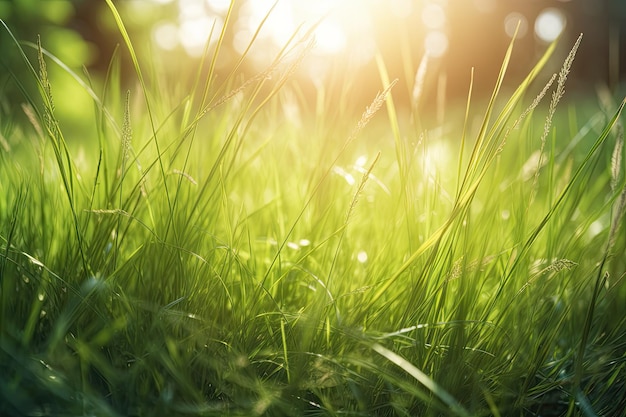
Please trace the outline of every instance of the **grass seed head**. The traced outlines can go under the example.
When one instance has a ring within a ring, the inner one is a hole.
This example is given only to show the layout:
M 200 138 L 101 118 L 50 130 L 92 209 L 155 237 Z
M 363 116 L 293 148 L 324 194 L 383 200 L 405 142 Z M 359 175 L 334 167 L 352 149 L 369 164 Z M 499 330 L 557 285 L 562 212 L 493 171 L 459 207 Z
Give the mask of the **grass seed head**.
M 611 159 L 611 189 L 614 193 L 617 188 L 622 168 L 622 157 L 624 138 L 623 139 L 624 132 L 623 125 L 619 122 L 616 126 L 616 142 L 613 151 Z

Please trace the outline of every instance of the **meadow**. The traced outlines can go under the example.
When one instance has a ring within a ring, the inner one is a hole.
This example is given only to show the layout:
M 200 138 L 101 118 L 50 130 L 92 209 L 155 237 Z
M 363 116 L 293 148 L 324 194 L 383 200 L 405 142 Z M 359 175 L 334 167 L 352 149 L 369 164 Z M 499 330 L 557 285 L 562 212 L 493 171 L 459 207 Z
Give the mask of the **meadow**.
M 264 72 L 243 79 L 236 64 L 225 77 L 214 76 L 223 34 L 214 51 L 206 53 L 190 90 L 160 79 L 158 70 L 141 60 L 113 3 L 107 0 L 135 70 L 136 83 L 127 91 L 121 86 L 120 55 L 114 56 L 102 85 L 66 68 L 93 101 L 92 136 L 70 137 L 55 114 L 55 101 L 70 99 L 49 82 L 48 67 L 64 65 L 40 45 L 14 40 L 15 51 L 23 56 L 23 67 L 6 69 L 23 94 L 20 115 L 2 109 L 0 158 L 0 415 L 188 416 L 370 416 L 619 416 L 626 407 L 626 235 L 624 228 L 626 197 L 622 103 L 607 93 L 599 99 L 562 103 L 579 40 L 552 79 L 543 70 L 557 44 L 552 44 L 514 91 L 502 89 L 514 44 L 502 52 L 502 68 L 489 101 L 474 100 L 470 80 L 466 107 L 448 112 L 441 126 L 425 126 L 420 106 L 402 108 L 393 101 L 397 85 L 379 58 L 380 86 L 368 106 L 352 113 L 348 85 L 336 103 L 319 90 L 314 103 L 303 99 L 292 76 L 313 46 L 311 38 L 293 39 Z M 22 82 L 21 71 L 29 72 L 41 94 L 35 96 Z M 418 103 L 420 78 L 407 81 Z M 13 36 L 3 22 L 3 36 Z

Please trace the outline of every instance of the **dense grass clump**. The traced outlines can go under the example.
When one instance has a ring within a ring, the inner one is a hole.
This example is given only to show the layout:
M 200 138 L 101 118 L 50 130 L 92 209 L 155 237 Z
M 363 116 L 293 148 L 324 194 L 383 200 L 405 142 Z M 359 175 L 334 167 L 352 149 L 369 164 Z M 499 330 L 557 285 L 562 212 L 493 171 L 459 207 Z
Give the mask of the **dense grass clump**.
M 508 98 L 499 93 L 513 47 L 508 50 L 490 102 L 480 112 L 469 97 L 465 117 L 431 130 L 422 129 L 417 106 L 404 119 L 393 100 L 394 86 L 380 60 L 381 89 L 359 118 L 325 101 L 298 104 L 299 120 L 283 110 L 299 92 L 289 78 L 312 46 L 309 38 L 289 44 L 266 71 L 242 81 L 237 66 L 218 81 L 213 72 L 223 37 L 202 64 L 209 74 L 181 97 L 173 86 L 145 73 L 116 9 L 109 2 L 136 70 L 137 86 L 124 95 L 119 82 L 119 56 L 115 56 L 102 87 L 74 74 L 94 100 L 93 137 L 68 138 L 55 115 L 54 100 L 69 100 L 50 86 L 46 67 L 60 64 L 39 45 L 15 43 L 42 94 L 34 98 L 15 76 L 12 82 L 23 90 L 25 116 L 2 114 L 0 164 L 0 413 L 4 415 L 291 415 L 502 415 L 618 416 L 626 406 L 626 288 L 625 189 L 621 106 L 608 102 L 590 118 L 574 104 L 561 114 L 559 105 L 578 44 L 545 88 L 534 82 L 553 51 L 554 44 Z

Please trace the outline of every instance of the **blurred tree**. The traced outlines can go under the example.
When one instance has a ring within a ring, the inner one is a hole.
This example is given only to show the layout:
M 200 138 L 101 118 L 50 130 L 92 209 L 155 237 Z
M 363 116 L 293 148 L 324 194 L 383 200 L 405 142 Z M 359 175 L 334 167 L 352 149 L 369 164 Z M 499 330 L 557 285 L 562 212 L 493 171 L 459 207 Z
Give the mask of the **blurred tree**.
M 79 72 L 82 65 L 90 65 L 96 46 L 86 42 L 78 32 L 71 27 L 75 19 L 76 4 L 90 2 L 83 0 L 24 0 L 14 1 L 0 0 L 0 17 L 17 40 L 21 42 L 22 47 L 37 70 L 36 52 L 33 46 L 37 41 L 38 34 L 41 38 L 43 48 L 51 52 L 70 68 Z M 18 119 L 22 117 L 21 104 L 27 101 L 17 84 L 22 86 L 31 97 L 37 97 L 36 83 L 9 34 L 3 26 L 0 30 L 0 69 L 0 100 L 3 104 L 5 118 Z M 55 102 L 59 118 L 65 121 L 69 127 L 78 127 L 85 118 L 80 116 L 90 109 L 84 93 L 63 70 L 50 63 L 48 71 L 55 92 L 71 95 L 74 100 L 59 100 Z
M 540 51 L 547 45 L 538 38 L 535 32 L 538 16 L 547 9 L 558 9 L 566 19 L 565 31 L 561 36 L 557 57 L 552 61 L 552 71 L 558 71 L 560 58 L 565 56 L 579 34 L 583 32 L 583 38 L 568 82 L 569 90 L 586 94 L 593 91 L 597 84 L 607 84 L 614 90 L 623 82 L 626 71 L 626 2 L 622 0 L 472 0 L 450 7 L 451 33 L 450 48 L 445 67 L 448 74 L 451 95 L 460 94 L 466 88 L 471 66 L 475 68 L 480 77 L 475 85 L 479 89 L 488 89 L 498 70 L 506 45 L 510 39 L 504 36 L 503 22 L 510 13 L 515 12 L 524 17 L 528 28 L 526 35 L 516 41 L 513 59 L 509 69 L 510 76 L 518 79 L 525 73 Z
M 18 40 L 36 42 L 37 36 L 41 36 L 44 47 L 56 55 L 65 63 L 72 68 L 90 64 L 96 48 L 84 40 L 80 34 L 73 28 L 76 17 L 75 12 L 77 3 L 96 3 L 82 0 L 26 0 L 14 1 L 0 0 L 0 17 Z M 0 46 L 3 52 L 2 63 L 6 66 L 10 66 L 18 58 L 15 47 L 7 32 L 3 29 L 0 35 Z
M 626 72 L 626 33 L 624 29 L 626 18 L 626 3 L 622 0 L 466 0 L 446 3 L 447 20 L 448 52 L 430 67 L 430 71 L 445 74 L 448 98 L 463 97 L 466 93 L 471 67 L 476 68 L 475 93 L 490 91 L 509 40 L 504 29 L 504 20 L 514 11 L 525 19 L 526 35 L 517 40 L 509 78 L 513 83 L 519 80 L 546 45 L 535 36 L 534 27 L 538 15 L 547 8 L 556 8 L 562 12 L 567 21 L 559 53 L 564 56 L 579 33 L 585 33 L 570 79 L 570 89 L 587 89 L 597 83 L 606 83 L 616 89 Z M 80 72 L 84 64 L 94 76 L 105 72 L 114 50 L 121 40 L 105 1 L 87 0 L 0 0 L 0 15 L 18 39 L 34 42 L 40 33 L 43 45 L 70 67 Z M 174 20 L 179 8 L 177 1 L 131 0 L 116 0 L 115 3 L 122 13 L 128 29 L 144 60 L 160 60 L 167 64 L 164 69 L 179 75 L 182 64 L 194 69 L 197 60 L 183 55 L 185 50 L 180 46 L 171 51 L 158 50 L 153 41 L 153 29 L 156 24 Z M 412 56 L 411 66 L 415 69 L 423 53 L 424 24 L 418 13 L 402 20 L 393 17 L 389 10 L 389 2 L 374 1 L 373 10 L 380 22 L 373 34 L 389 68 L 390 76 L 409 82 L 406 63 L 399 57 L 402 44 L 398 38 L 404 37 Z M 0 66 L 7 68 L 21 68 L 20 59 L 6 32 L 0 32 Z M 351 74 L 357 83 L 378 83 L 377 67 L 371 63 Z M 227 32 L 222 57 L 226 66 L 236 58 L 235 37 L 239 33 L 234 29 Z M 0 74 L 0 94 L 6 96 L 11 94 L 6 70 Z M 247 1 L 240 0 L 235 3 L 233 29 L 240 9 Z M 131 63 L 127 58 L 122 60 L 123 67 L 132 79 Z M 414 11 L 421 5 L 437 0 L 425 0 L 412 2 Z M 431 99 L 437 84 L 435 77 L 429 87 Z M 244 67 L 243 72 L 256 72 L 258 68 Z M 64 91 L 70 87 L 67 83 L 55 89 Z M 361 91 L 369 97 L 372 92 L 369 88 Z M 253 48 L 252 54 L 267 52 Z M 53 71 L 52 77 L 62 78 L 59 74 Z M 558 69 L 558 57 L 553 61 Z M 21 76 L 24 71 L 13 71 Z M 126 54 L 123 46 L 119 52 Z

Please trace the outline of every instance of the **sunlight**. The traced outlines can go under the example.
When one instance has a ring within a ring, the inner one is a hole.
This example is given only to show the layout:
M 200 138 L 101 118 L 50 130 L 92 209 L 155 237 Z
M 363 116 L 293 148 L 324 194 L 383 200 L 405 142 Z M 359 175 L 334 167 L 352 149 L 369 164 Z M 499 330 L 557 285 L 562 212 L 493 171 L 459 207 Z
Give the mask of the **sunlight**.
M 429 143 L 426 148 L 423 155 L 423 166 L 426 173 L 434 177 L 442 177 L 449 174 L 448 167 L 455 163 L 452 159 L 453 152 L 449 143 L 440 139 L 439 140 L 435 140 Z
M 336 21 L 326 20 L 320 24 L 315 32 L 317 45 L 321 50 L 322 52 L 332 54 L 341 52 L 346 48 L 347 40 L 346 35 L 339 22 Z
M 206 0 L 207 3 L 210 8 L 214 11 L 218 13 L 224 13 L 229 9 L 231 2 L 231 0 Z
M 400 18 L 404 18 L 408 16 L 412 13 L 413 9 L 413 2 L 410 0 L 389 0 L 389 6 L 390 10 L 393 15 Z
M 178 0 L 178 14 L 177 22 L 166 21 L 157 23 L 152 30 L 152 36 L 155 43 L 164 50 L 173 50 L 180 45 L 190 57 L 199 57 L 202 53 L 211 33 L 211 29 L 215 24 L 215 30 L 220 31 L 223 24 L 223 19 L 220 14 L 224 9 L 225 0 Z M 163 4 L 172 2 L 174 0 L 152 0 L 153 2 Z M 215 42 L 216 38 L 212 37 L 211 42 Z
M 443 57 L 449 49 L 449 22 L 447 14 L 448 2 L 437 0 L 392 0 L 385 2 L 378 0 L 321 0 L 313 2 L 309 0 L 241 0 L 236 6 L 231 24 L 231 34 L 224 38 L 230 42 L 230 46 L 238 55 L 245 54 L 253 40 L 254 44 L 250 58 L 253 65 L 260 68 L 266 68 L 281 49 L 291 41 L 292 45 L 311 31 L 315 39 L 315 45 L 305 70 L 312 79 L 324 79 L 337 61 L 358 68 L 372 61 L 377 50 L 398 46 L 381 43 L 381 34 L 392 33 L 398 28 L 386 28 L 390 19 L 405 19 L 406 24 L 417 27 L 419 32 L 416 42 L 421 43 L 423 49 L 418 53 L 424 53 L 433 58 Z M 211 46 L 217 42 L 231 4 L 231 0 L 150 0 L 156 5 L 170 4 L 175 12 L 172 16 L 156 23 L 152 29 L 152 40 L 161 50 L 172 51 L 182 49 L 189 57 L 199 57 L 204 53 L 207 43 Z M 383 41 L 395 43 L 395 37 Z
M 349 45 L 361 40 L 365 41 L 372 36 L 372 26 L 371 7 L 373 0 L 360 1 L 356 0 L 332 1 L 327 0 L 314 2 L 303 0 L 294 0 L 287 2 L 278 2 L 269 16 L 261 35 L 269 38 L 275 47 L 281 47 L 286 44 L 298 28 L 302 25 L 302 35 L 310 26 L 320 23 L 314 31 L 316 42 L 316 54 L 327 55 L 334 55 L 344 52 Z M 249 1 L 242 6 L 238 34 L 244 39 L 249 39 L 275 3 L 274 0 L 256 0 Z
M 297 39 L 314 27 L 316 47 L 313 53 L 317 56 L 343 56 L 359 65 L 372 60 L 375 50 L 375 27 L 378 23 L 376 9 L 381 7 L 380 0 L 321 0 L 313 2 L 306 0 L 275 1 L 271 0 L 250 0 L 239 2 L 233 26 L 232 46 L 239 54 L 246 50 L 263 20 L 267 18 L 255 43 L 262 43 L 265 48 L 265 56 L 254 59 L 270 59 L 271 54 L 284 46 L 295 33 Z M 170 21 L 157 23 L 152 30 L 152 39 L 163 50 L 172 50 L 181 46 L 189 56 L 199 56 L 203 51 L 212 27 L 215 23 L 214 39 L 216 31 L 220 30 L 230 5 L 230 0 L 150 0 L 156 4 L 164 4 L 176 1 L 177 13 Z M 431 30 L 440 31 L 447 21 L 444 10 L 437 2 L 425 1 L 422 8 L 422 25 Z M 384 8 L 396 17 L 405 18 L 415 11 L 415 2 L 408 0 L 393 0 Z M 440 36 L 436 35 L 429 42 L 430 48 L 435 44 L 435 51 L 442 49 Z
M 626 9 L 591 8 L 591 0 L 0 0 L 0 194 L 0 415 L 274 415 L 321 415 L 594 416 L 626 416 L 626 234 L 625 107 L 626 43 L 619 24 L 626 21 Z

